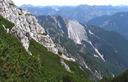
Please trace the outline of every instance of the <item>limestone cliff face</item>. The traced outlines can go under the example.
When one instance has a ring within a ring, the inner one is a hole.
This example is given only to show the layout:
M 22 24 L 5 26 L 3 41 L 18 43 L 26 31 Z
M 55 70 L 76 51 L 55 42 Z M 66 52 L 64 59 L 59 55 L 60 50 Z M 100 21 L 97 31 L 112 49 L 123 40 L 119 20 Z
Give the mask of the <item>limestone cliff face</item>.
M 84 26 L 83 26 L 77 21 L 75 21 L 69 20 L 67 27 L 68 31 L 68 37 L 74 41 L 75 43 L 80 44 L 81 44 L 82 41 L 88 41 L 88 38 L 87 33 Z
M 32 39 L 36 40 L 38 42 L 44 46 L 49 50 L 56 54 L 58 53 L 58 51 L 56 47 L 55 49 L 55 45 L 52 40 L 49 36 L 49 35 L 46 34 L 44 28 L 38 24 L 38 22 L 35 17 L 30 14 L 30 13 L 25 11 L 21 9 L 16 7 L 14 3 L 10 0 L 0 0 L 0 15 L 4 17 L 14 23 L 16 25 L 11 29 L 8 31 L 13 34 L 19 39 L 26 50 L 27 51 L 28 51 L 29 45 L 29 40 Z

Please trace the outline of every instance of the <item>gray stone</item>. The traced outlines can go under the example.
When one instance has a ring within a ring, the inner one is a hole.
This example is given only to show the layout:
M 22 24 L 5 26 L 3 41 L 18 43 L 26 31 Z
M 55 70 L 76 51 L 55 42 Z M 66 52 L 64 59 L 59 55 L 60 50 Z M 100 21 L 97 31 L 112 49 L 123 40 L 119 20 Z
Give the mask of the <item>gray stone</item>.
M 30 38 L 31 38 L 38 42 L 44 46 L 50 51 L 51 51 L 56 54 L 58 53 L 58 49 L 54 47 L 56 46 L 55 45 L 52 40 L 48 35 L 44 35 L 42 34 L 46 32 L 45 31 L 44 29 L 40 24 L 39 26 L 38 22 L 35 17 L 30 14 L 30 13 L 25 11 L 21 9 L 16 7 L 14 3 L 10 0 L 0 0 L 0 15 L 4 17 L 15 24 L 15 26 L 11 29 L 11 33 L 15 35 L 21 42 L 23 46 L 26 50 L 27 52 L 29 47 L 29 42 Z

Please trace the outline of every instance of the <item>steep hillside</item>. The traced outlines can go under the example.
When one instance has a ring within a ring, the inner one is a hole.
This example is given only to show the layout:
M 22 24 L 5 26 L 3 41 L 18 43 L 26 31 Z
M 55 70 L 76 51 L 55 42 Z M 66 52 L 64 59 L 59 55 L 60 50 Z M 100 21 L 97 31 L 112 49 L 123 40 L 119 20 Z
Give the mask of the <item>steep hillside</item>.
M 45 32 L 44 28 L 39 25 L 38 22 L 34 16 L 33 16 L 29 13 L 21 9 L 16 7 L 14 3 L 10 0 L 1 0 L 0 3 L 0 81 L 5 82 L 82 82 L 93 82 L 89 80 L 89 71 L 85 70 L 81 70 L 81 68 L 79 64 L 74 61 L 76 60 L 72 58 L 68 58 L 65 54 L 58 52 L 58 50 L 49 35 Z
M 8 21 L 4 18 L 1 15 L 0 18 L 0 78 L 2 82 L 45 82 L 67 82 L 92 82 L 88 80 L 88 76 L 87 72 L 83 71 L 79 68 L 79 65 L 73 62 L 65 60 L 53 53 L 48 51 L 47 49 L 40 44 L 35 41 L 36 40 L 31 39 L 30 42 L 29 51 L 30 51 L 32 55 L 29 54 L 22 45 L 19 39 L 17 38 L 13 35 L 9 33 L 8 34 L 8 29 L 12 29 L 14 25 L 14 24 Z M 65 69 L 65 67 L 66 65 L 68 69 L 69 67 L 70 72 Z M 61 61 L 63 62 L 60 62 Z
M 117 13 L 113 15 L 107 15 L 105 16 L 97 17 L 89 21 L 88 24 L 96 25 L 101 27 L 105 29 L 110 31 L 114 31 L 119 33 L 128 39 L 128 34 L 127 29 L 128 31 L 127 25 L 128 27 L 128 21 L 127 23 L 128 19 L 128 12 L 120 12 L 122 13 Z
M 128 63 L 127 59 L 128 55 L 127 53 L 128 45 L 128 41 L 119 34 L 118 33 L 106 31 L 102 29 L 98 28 L 97 28 L 94 26 L 89 26 L 80 24 L 79 22 L 65 19 L 60 16 L 38 16 L 37 19 L 38 19 L 40 24 L 45 28 L 47 34 L 48 33 L 50 35 L 53 40 L 58 46 L 61 52 L 65 53 L 66 55 L 75 59 L 84 69 L 88 69 L 92 74 L 91 77 L 94 76 L 93 79 L 95 78 L 99 78 L 100 79 L 104 76 L 108 76 L 108 75 L 112 76 L 115 75 L 128 68 Z

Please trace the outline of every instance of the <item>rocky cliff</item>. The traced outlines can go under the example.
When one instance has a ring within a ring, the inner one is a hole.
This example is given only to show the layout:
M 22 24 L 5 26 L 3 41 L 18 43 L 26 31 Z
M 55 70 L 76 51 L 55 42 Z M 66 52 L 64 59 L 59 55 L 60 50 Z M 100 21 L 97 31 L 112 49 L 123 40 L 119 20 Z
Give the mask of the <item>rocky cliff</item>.
M 10 21 L 16 25 L 13 28 L 9 29 L 9 32 L 13 34 L 19 39 L 26 50 L 26 52 L 27 50 L 31 56 L 31 52 L 28 51 L 29 46 L 29 41 L 31 38 L 35 40 L 37 42 L 38 42 L 44 46 L 49 50 L 55 53 L 56 55 L 58 52 L 58 51 L 55 47 L 55 45 L 52 40 L 49 36 L 49 35 L 46 34 L 45 31 L 42 26 L 39 25 L 38 22 L 35 17 L 30 14 L 30 13 L 25 11 L 21 9 L 16 7 L 14 3 L 10 0 L 0 0 L 0 15 L 9 20 Z

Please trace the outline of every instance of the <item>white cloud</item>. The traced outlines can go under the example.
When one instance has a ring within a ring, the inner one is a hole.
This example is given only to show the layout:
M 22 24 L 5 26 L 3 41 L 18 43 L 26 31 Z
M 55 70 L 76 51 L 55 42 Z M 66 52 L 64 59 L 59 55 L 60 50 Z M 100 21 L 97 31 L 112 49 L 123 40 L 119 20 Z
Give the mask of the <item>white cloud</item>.
M 128 5 L 128 0 L 13 0 L 14 2 L 15 4 L 16 2 L 16 5 L 28 4 L 37 5 L 44 5 L 42 6 L 51 5 L 60 5 L 58 6 L 67 5 L 78 5 L 82 4 L 95 5 Z

